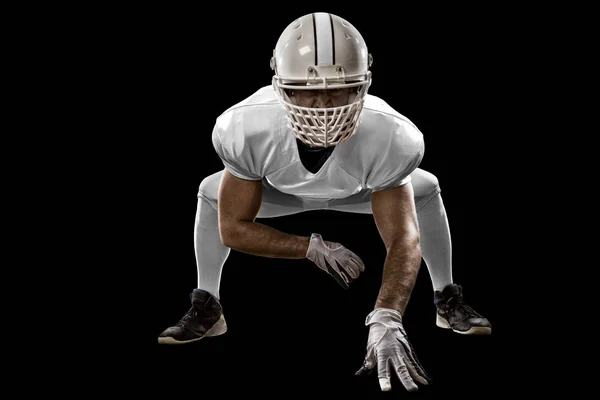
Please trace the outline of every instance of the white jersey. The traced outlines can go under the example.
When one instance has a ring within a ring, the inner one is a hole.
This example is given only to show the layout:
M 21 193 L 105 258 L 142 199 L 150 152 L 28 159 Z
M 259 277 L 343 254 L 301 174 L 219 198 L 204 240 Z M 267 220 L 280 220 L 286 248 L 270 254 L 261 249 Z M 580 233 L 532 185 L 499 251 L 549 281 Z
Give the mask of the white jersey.
M 305 168 L 300 159 L 296 139 L 287 123 L 285 110 L 279 102 L 272 87 L 266 86 L 227 110 L 217 118 L 212 137 L 214 147 L 225 166 L 234 176 L 248 180 L 262 180 L 281 192 L 305 198 L 320 199 L 344 198 L 364 190 L 376 191 L 400 186 L 410 182 L 410 175 L 419 165 L 424 154 L 423 135 L 413 123 L 376 96 L 367 95 L 357 131 L 349 140 L 337 145 L 317 173 L 312 173 Z

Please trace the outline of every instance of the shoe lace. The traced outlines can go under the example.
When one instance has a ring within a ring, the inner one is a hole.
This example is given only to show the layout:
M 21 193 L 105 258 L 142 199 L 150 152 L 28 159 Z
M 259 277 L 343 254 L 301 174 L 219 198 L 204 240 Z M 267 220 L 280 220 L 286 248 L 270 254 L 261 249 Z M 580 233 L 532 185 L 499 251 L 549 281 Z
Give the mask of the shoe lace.
M 467 317 L 465 318 L 470 318 L 474 317 L 483 318 L 483 316 L 477 312 L 470 306 L 464 302 L 463 296 L 455 296 L 450 299 L 449 303 L 452 303 L 451 307 L 461 311 Z
M 193 305 L 190 308 L 183 316 L 175 325 L 176 326 L 180 327 L 184 327 L 188 321 L 194 318 L 198 315 L 198 308 Z

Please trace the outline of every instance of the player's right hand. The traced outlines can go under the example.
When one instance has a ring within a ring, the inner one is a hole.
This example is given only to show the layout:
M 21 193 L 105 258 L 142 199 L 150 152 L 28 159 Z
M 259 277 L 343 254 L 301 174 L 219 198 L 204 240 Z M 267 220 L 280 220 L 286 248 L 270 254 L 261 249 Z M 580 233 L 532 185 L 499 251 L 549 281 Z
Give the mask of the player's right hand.
M 350 283 L 359 276 L 360 272 L 364 271 L 364 263 L 357 255 L 340 244 L 335 242 L 324 241 L 320 234 L 312 233 L 309 246 L 306 257 L 315 263 L 318 267 L 332 276 L 344 289 L 348 289 Z

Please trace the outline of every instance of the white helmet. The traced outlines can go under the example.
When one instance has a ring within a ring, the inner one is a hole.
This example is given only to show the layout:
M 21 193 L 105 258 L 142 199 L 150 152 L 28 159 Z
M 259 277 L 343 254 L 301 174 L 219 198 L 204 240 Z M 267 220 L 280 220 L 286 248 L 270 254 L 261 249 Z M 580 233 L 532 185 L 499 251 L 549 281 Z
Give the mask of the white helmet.
M 371 83 L 371 73 L 369 69 L 372 63 L 372 57 L 359 31 L 347 21 L 331 13 L 313 13 L 302 16 L 290 24 L 282 33 L 273 52 L 271 67 L 275 72 L 272 83 L 279 99 L 286 109 L 291 127 L 296 137 L 311 147 L 328 147 L 344 142 L 356 132 L 359 118 L 367 91 Z M 337 107 L 323 108 L 311 108 L 298 106 L 291 102 L 284 89 L 300 90 L 305 89 L 331 89 L 355 87 L 358 93 L 349 104 Z

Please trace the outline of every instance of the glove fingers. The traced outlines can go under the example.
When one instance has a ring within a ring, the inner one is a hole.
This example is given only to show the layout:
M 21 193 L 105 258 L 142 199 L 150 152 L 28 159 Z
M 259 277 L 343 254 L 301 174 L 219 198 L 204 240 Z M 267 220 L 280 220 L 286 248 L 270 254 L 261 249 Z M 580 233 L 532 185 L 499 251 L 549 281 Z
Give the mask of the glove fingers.
M 326 272 L 330 275 L 335 279 L 337 283 L 345 289 L 349 288 L 348 284 L 340 274 L 339 267 L 336 270 L 337 265 L 334 260 L 327 259 L 323 253 L 318 253 L 315 259 L 314 263 L 321 269 Z M 333 261 L 333 265 L 329 262 Z
M 390 359 L 386 356 L 380 355 L 377 357 L 378 371 L 378 377 L 380 386 L 382 391 L 391 391 L 390 372 Z
M 398 339 L 404 350 L 406 364 L 411 375 L 415 379 L 420 383 L 427 385 L 431 382 L 431 380 L 426 373 L 424 369 L 420 363 L 408 339 L 404 336 L 402 340 Z
M 355 373 L 355 375 L 360 376 L 368 375 L 372 373 L 373 369 L 372 368 L 368 368 L 364 365 L 362 365 L 360 369 Z
M 373 363 L 369 362 L 370 361 L 365 360 L 360 368 L 355 374 L 356 375 L 361 376 L 368 375 L 372 373 L 374 369 L 373 367 L 374 367 Z
M 343 253 L 342 253 L 340 258 L 341 258 L 347 263 L 349 263 L 356 267 L 357 272 L 362 272 L 365 268 L 364 263 L 361 258 L 347 248 L 343 248 Z
M 413 359 L 409 356 L 406 364 L 410 373 L 412 377 L 420 383 L 424 385 L 428 385 L 431 380 L 425 372 L 423 368 L 418 362 L 418 361 Z
M 352 255 L 350 258 L 351 261 L 358 267 L 359 271 L 363 272 L 365 270 L 365 266 L 364 263 L 356 254 L 352 253 Z
M 376 360 L 374 356 L 374 348 L 370 346 L 367 350 L 367 353 L 361 367 L 356 373 L 356 375 L 362 375 L 371 374 L 373 371 Z
M 353 264 L 352 260 L 343 260 L 343 268 L 346 273 L 353 279 L 355 279 L 359 277 L 360 272 L 358 268 L 355 264 Z
M 350 278 L 343 274 L 339 267 L 334 260 L 325 259 L 325 263 L 328 273 L 335 279 L 337 283 L 345 289 L 349 289 L 349 283 L 351 280 Z
M 336 258 L 339 262 L 339 264 L 343 266 L 343 269 L 354 279 L 358 278 L 361 272 L 364 271 L 364 265 L 361 265 L 359 261 L 356 260 L 356 256 L 352 257 L 351 255 L 344 254 L 344 256 Z
M 418 390 L 418 386 L 414 382 L 409 373 L 407 367 L 402 358 L 402 357 L 397 354 L 392 359 L 392 363 L 398 377 L 406 389 L 410 392 L 414 392 Z

